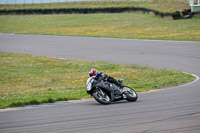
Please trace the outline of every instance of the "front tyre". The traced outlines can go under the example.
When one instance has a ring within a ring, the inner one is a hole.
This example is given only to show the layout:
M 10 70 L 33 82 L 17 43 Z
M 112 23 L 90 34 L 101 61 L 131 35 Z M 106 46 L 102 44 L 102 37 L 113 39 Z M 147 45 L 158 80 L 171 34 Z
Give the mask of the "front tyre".
M 110 104 L 111 100 L 109 96 L 104 92 L 100 89 L 95 90 L 92 94 L 92 95 L 96 101 L 100 103 L 105 105 Z
M 124 87 L 123 90 L 123 94 L 125 94 L 127 98 L 126 99 L 127 101 L 132 102 L 136 101 L 138 99 L 138 95 L 137 94 L 134 90 L 129 87 Z

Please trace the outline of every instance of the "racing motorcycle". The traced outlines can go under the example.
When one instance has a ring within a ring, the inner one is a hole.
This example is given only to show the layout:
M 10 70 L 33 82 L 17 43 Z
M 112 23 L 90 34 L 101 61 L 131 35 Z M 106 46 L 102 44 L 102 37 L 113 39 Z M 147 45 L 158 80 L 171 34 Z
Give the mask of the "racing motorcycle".
M 130 102 L 133 102 L 137 100 L 138 96 L 136 92 L 134 90 L 127 86 L 122 86 L 124 87 L 120 88 L 116 85 L 113 83 L 108 82 L 107 80 L 103 80 L 99 81 L 95 80 L 93 77 L 89 77 L 86 84 L 86 90 L 88 94 L 89 94 L 98 102 L 105 105 L 115 101 L 124 100 L 126 100 Z M 118 82 L 122 84 L 123 80 L 124 79 L 120 79 L 122 78 L 118 79 Z M 112 90 L 112 94 L 111 92 Z

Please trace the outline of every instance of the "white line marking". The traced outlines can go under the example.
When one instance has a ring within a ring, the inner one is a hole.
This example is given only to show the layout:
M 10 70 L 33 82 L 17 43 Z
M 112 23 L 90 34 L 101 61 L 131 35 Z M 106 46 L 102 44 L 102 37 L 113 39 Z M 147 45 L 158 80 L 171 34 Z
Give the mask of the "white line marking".
M 149 93 L 157 91 L 165 90 L 172 89 L 178 87 L 183 87 L 189 85 L 190 85 L 196 82 L 200 79 L 199 76 L 196 75 L 191 73 L 183 72 L 181 73 L 184 73 L 189 74 L 195 77 L 195 80 L 191 82 L 184 84 L 176 86 L 168 87 L 166 87 L 158 89 L 148 91 L 144 92 L 137 92 L 140 93 Z
M 196 82 L 200 79 L 199 76 L 196 75 L 191 73 L 183 72 L 184 73 L 189 74 L 195 77 L 196 79 L 193 81 L 189 83 L 182 85 L 179 86 L 184 86 L 192 84 Z

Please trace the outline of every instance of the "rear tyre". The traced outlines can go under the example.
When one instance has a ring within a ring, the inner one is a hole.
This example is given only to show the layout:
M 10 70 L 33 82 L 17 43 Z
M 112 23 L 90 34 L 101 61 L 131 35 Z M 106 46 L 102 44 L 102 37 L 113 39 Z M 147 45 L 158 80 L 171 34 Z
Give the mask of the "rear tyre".
M 124 95 L 125 94 L 127 98 L 126 99 L 127 101 L 132 102 L 136 101 L 138 99 L 138 95 L 137 94 L 134 90 L 129 87 L 125 87 L 122 89 L 127 91 L 124 91 Z
M 99 89 L 97 90 L 95 90 L 92 95 L 96 101 L 104 105 L 110 104 L 111 102 L 111 100 L 109 96 L 101 90 Z

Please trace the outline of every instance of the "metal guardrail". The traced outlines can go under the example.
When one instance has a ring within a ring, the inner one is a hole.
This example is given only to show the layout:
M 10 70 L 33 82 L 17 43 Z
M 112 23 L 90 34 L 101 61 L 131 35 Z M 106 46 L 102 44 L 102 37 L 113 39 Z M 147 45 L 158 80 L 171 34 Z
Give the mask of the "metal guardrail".
M 86 1 L 122 1 L 120 0 L 0 0 L 0 4 L 29 4 L 44 3 L 48 3 L 63 2 L 71 2 Z M 143 0 L 132 0 L 135 1 L 145 1 Z
M 0 0 L 0 4 L 28 4 L 43 3 L 49 3 L 58 2 L 62 2 L 73 1 L 71 0 Z M 75 1 L 77 0 L 72 0 Z

